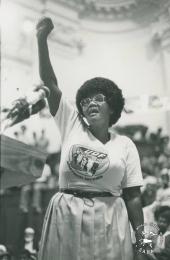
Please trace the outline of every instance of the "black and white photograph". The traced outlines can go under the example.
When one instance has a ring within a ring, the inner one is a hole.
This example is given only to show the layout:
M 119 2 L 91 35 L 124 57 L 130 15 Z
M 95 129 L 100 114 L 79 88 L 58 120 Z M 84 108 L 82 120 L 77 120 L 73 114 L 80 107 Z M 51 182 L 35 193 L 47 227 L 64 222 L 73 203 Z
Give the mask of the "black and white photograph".
M 0 162 L 0 260 L 170 260 L 170 254 L 170 0 L 0 0 L 0 57 L 1 61 L 0 114 L 1 151 Z

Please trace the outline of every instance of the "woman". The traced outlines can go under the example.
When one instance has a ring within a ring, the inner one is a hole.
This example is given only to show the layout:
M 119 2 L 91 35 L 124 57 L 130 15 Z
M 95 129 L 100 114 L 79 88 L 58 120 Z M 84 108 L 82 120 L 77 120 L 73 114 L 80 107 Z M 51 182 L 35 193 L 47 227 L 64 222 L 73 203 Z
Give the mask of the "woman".
M 121 90 L 110 80 L 103 78 L 94 78 L 84 83 L 77 93 L 76 100 L 78 113 L 61 93 L 49 57 L 47 42 L 47 38 L 53 28 L 52 22 L 50 18 L 43 18 L 37 25 L 37 37 L 39 56 L 39 66 L 40 76 L 44 83 L 50 90 L 51 94 L 48 98 L 49 108 L 59 129 L 61 134 L 62 146 L 59 176 L 59 183 L 60 191 L 52 198 L 47 211 L 42 232 L 42 236 L 40 246 L 39 259 L 44 260 L 81 260 L 133 260 L 133 254 L 129 223 L 129 218 L 134 230 L 143 223 L 143 217 L 140 198 L 140 187 L 142 184 L 142 176 L 140 166 L 139 157 L 135 146 L 129 138 L 115 134 L 109 133 L 109 126 L 113 125 L 119 118 L 123 109 L 124 101 Z M 136 259 L 144 259 L 142 255 L 138 254 Z

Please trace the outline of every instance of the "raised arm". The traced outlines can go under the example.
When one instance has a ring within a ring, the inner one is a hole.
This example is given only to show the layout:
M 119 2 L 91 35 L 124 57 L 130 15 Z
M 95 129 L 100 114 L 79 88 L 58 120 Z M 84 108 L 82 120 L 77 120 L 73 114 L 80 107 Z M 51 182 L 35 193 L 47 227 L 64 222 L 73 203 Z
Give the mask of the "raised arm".
M 62 94 L 61 91 L 58 86 L 57 79 L 56 77 L 50 61 L 47 39 L 52 30 L 53 30 L 54 26 L 51 19 L 46 17 L 40 20 L 37 24 L 36 28 L 37 34 L 36 32 L 38 48 L 39 64 L 39 70 L 40 78 L 49 89 L 50 90 L 50 94 L 48 98 L 48 102 L 51 114 L 54 116 L 55 115 L 57 111 L 59 106 L 60 100 Z

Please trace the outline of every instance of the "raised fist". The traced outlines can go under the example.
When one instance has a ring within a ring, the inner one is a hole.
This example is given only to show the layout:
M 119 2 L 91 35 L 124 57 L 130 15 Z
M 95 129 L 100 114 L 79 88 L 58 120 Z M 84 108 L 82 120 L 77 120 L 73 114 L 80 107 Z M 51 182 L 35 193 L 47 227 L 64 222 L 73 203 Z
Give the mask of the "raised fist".
M 37 38 L 41 40 L 42 39 L 47 39 L 48 36 L 53 29 L 54 27 L 53 23 L 51 19 L 52 18 L 46 17 L 42 17 L 44 18 L 41 18 L 38 22 L 36 26 L 36 32 Z

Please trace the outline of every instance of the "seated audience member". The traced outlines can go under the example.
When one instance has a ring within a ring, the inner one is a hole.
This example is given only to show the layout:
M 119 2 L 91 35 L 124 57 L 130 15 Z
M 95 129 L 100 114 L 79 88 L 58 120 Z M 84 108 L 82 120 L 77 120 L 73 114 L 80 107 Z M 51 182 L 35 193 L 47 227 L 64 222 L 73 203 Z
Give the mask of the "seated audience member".
M 162 205 L 166 205 L 170 206 L 170 190 L 169 181 L 170 183 L 169 169 L 165 168 L 163 170 L 162 168 L 161 175 L 161 184 L 162 188 L 161 186 L 157 191 L 156 200 Z
M 142 173 L 144 177 L 144 178 L 148 176 L 148 175 L 151 176 L 153 175 L 154 171 L 155 164 L 154 166 L 153 162 L 153 158 L 152 160 L 151 156 L 143 156 L 141 159 L 141 163 Z
M 10 260 L 11 258 L 11 257 L 8 251 L 7 252 L 7 248 L 3 245 L 1 243 L 0 248 L 0 260 Z
M 27 250 L 32 254 L 36 254 L 36 250 L 34 248 L 34 238 L 35 232 L 33 228 L 29 227 L 27 227 L 24 232 L 24 249 Z
M 144 207 L 150 205 L 155 201 L 156 197 L 157 184 L 157 180 L 156 177 L 151 176 L 147 176 L 144 180 L 144 184 L 142 188 L 141 187 L 142 197 L 141 195 L 142 201 L 142 206 Z
M 144 223 L 153 223 L 154 221 L 154 216 L 155 208 L 156 208 L 158 204 L 155 200 L 156 196 L 157 184 L 157 178 L 156 178 L 152 176 L 149 176 L 144 179 L 144 185 L 141 189 L 142 193 L 142 202 L 144 207 L 143 208 L 144 219 Z
M 166 206 L 161 206 L 157 208 L 155 212 L 155 219 L 159 228 L 159 235 L 156 240 L 155 243 L 152 254 L 146 255 L 146 259 L 149 260 L 169 260 L 170 258 L 170 207 Z
M 19 258 L 18 260 L 36 260 L 37 259 L 36 255 L 29 252 L 29 251 L 25 249 L 20 253 Z
M 37 179 L 36 180 L 33 184 L 33 188 L 32 205 L 33 209 L 34 207 L 35 212 L 40 213 L 42 212 L 41 199 L 42 201 L 42 191 L 48 189 L 48 187 L 47 183 L 49 178 L 50 178 L 51 174 L 51 170 L 48 164 L 45 164 L 42 174 L 42 176 Z
M 155 219 L 159 228 L 160 232 L 162 235 L 158 237 L 157 242 L 154 249 L 154 256 L 159 260 L 169 260 L 170 258 L 170 207 L 166 206 L 160 206 L 155 212 Z

